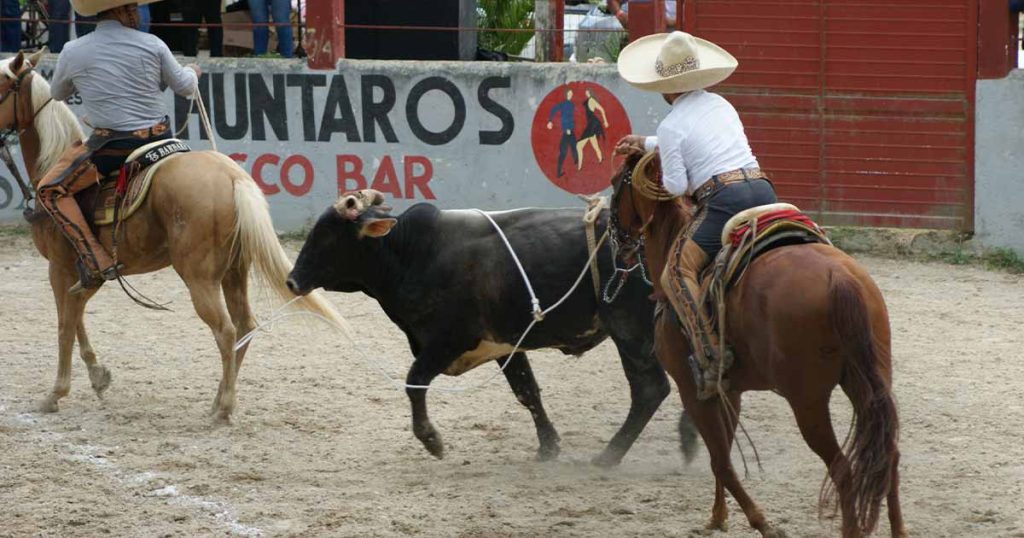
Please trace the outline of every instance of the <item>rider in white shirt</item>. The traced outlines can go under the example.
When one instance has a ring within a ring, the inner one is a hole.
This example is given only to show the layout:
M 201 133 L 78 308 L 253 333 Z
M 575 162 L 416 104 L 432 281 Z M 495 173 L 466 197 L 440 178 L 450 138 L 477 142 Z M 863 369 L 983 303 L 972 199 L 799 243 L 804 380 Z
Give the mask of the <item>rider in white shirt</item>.
M 736 69 L 737 62 L 729 53 L 711 43 L 682 32 L 643 37 L 623 49 L 618 60 L 620 75 L 629 83 L 641 89 L 660 93 L 673 108 L 657 128 L 657 137 L 629 135 L 620 140 L 616 148 L 617 153 L 659 152 L 664 188 L 672 194 L 690 196 L 697 208 L 693 222 L 682 234 L 673 248 L 669 263 L 675 265 L 680 279 L 671 278 L 669 270 L 663 274 L 662 286 L 687 329 L 694 355 L 703 370 L 702 399 L 715 395 L 719 369 L 727 368 L 732 357 L 718 357 L 718 342 L 704 308 L 700 304 L 699 274 L 721 248 L 721 231 L 732 216 L 748 208 L 777 202 L 773 187 L 758 167 L 736 110 L 725 98 L 703 90 L 725 79 Z

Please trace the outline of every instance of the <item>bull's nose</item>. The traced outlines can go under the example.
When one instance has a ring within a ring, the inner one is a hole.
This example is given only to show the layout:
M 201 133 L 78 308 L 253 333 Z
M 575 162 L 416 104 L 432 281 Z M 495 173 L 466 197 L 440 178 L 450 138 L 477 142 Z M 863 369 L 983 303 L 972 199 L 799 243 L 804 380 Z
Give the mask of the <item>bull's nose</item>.
M 289 277 L 286 282 L 287 287 L 293 294 L 298 295 L 302 294 L 298 285 L 294 278 Z

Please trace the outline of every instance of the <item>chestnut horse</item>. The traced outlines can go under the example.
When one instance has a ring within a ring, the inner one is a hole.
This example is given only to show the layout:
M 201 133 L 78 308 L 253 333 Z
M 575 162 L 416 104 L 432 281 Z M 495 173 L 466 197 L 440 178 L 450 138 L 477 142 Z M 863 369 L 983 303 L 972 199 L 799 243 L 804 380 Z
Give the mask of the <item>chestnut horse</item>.
M 218 421 L 228 422 L 236 401 L 236 377 L 248 346 L 233 350 L 237 339 L 255 327 L 247 292 L 250 267 L 282 299 L 293 298 L 285 284 L 291 265 L 276 237 L 265 198 L 253 179 L 229 157 L 210 151 L 194 151 L 171 158 L 155 174 L 146 201 L 119 227 L 117 257 L 124 266 L 123 274 L 148 273 L 171 265 L 187 285 L 196 313 L 211 328 L 222 359 L 222 377 L 212 410 Z M 65 103 L 50 99 L 49 83 L 32 70 L 42 51 L 26 59 L 22 53 L 0 64 L 0 129 L 15 129 L 19 132 L 21 152 L 34 185 L 67 148 L 84 137 L 80 125 Z M 111 381 L 109 370 L 98 363 L 83 323 L 85 305 L 97 289 L 74 295 L 67 292 L 77 279 L 74 249 L 46 214 L 32 220 L 32 237 L 39 252 L 49 261 L 48 275 L 57 306 L 58 330 L 58 375 L 53 390 L 41 404 L 42 411 L 56 412 L 59 400 L 70 392 L 71 354 L 77 336 L 82 360 L 86 363 L 94 392 L 100 397 Z M 299 300 L 299 307 L 337 321 L 337 313 L 318 295 Z M 109 251 L 112 245 L 113 226 L 101 227 L 98 238 Z M 23 75 L 21 84 L 16 84 L 16 75 Z
M 891 388 L 890 330 L 885 303 L 874 281 L 849 255 L 822 243 L 779 247 L 756 258 L 738 284 L 727 293 L 726 335 L 735 352 L 735 363 L 727 373 L 731 384 L 725 395 L 738 416 L 742 392 L 750 390 L 771 390 L 784 397 L 791 406 L 805 443 L 824 461 L 838 497 L 844 538 L 870 534 L 877 524 L 882 499 L 887 499 L 892 536 L 906 536 L 898 496 L 898 416 Z M 656 320 L 656 355 L 676 383 L 686 411 L 695 423 L 709 451 L 717 488 L 708 529 L 727 529 L 727 512 L 723 491 L 728 490 L 743 509 L 751 526 L 765 536 L 784 536 L 783 532 L 771 526 L 759 507 L 745 492 L 729 458 L 738 420 L 719 397 L 698 402 L 695 382 L 687 362 L 689 344 L 673 314 L 662 314 Z M 678 198 L 662 202 L 645 197 L 631 178 L 638 156 L 630 156 L 612 181 L 614 192 L 611 208 L 620 242 L 642 247 L 658 297 L 666 287 L 662 279 L 671 245 L 690 222 L 691 214 Z M 838 384 L 853 404 L 854 424 L 844 452 L 834 433 L 829 410 L 830 397 Z M 833 490 L 823 485 L 818 508 L 826 506 Z

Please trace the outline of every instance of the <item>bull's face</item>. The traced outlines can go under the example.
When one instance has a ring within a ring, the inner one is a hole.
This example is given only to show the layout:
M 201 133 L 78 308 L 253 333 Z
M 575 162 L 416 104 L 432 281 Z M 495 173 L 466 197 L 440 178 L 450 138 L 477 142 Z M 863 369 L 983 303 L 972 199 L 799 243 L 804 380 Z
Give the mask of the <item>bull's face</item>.
M 383 194 L 373 190 L 364 190 L 345 194 L 321 215 L 306 239 L 287 281 L 288 289 L 297 295 L 304 295 L 320 287 L 330 291 L 355 291 L 363 288 L 364 269 L 372 268 L 367 242 L 387 235 L 398 221 L 389 215 L 390 207 L 383 205 Z

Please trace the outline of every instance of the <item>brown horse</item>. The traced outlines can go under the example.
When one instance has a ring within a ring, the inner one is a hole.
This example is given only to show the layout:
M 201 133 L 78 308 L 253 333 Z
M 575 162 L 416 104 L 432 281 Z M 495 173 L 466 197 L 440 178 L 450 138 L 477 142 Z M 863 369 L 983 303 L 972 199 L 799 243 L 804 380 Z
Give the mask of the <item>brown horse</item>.
M 854 260 L 836 248 L 821 243 L 779 247 L 755 259 L 738 285 L 727 294 L 726 340 L 734 347 L 736 361 L 728 373 L 731 384 L 726 396 L 738 415 L 742 393 L 749 390 L 772 390 L 788 400 L 805 441 L 826 465 L 839 500 L 844 538 L 870 534 L 877 524 L 882 499 L 887 499 L 892 536 L 906 536 L 898 496 L 898 417 L 891 389 L 890 331 L 886 306 L 877 285 Z M 655 323 L 657 357 L 677 384 L 686 411 L 692 418 L 707 445 L 716 482 L 715 498 L 708 529 L 727 529 L 727 514 L 724 493 L 726 488 L 741 506 L 751 525 L 764 536 L 784 536 L 783 532 L 771 526 L 761 510 L 745 492 L 731 462 L 730 454 L 737 422 L 719 397 L 698 402 L 695 382 L 688 364 L 689 344 L 673 315 L 661 315 Z M 658 201 L 645 197 L 630 178 L 638 158 L 630 156 L 612 181 L 614 189 L 612 207 L 618 232 L 626 243 L 641 239 L 657 297 L 666 286 L 662 279 L 670 247 L 692 218 L 681 200 Z M 837 442 L 831 421 L 828 400 L 838 384 L 853 404 L 855 425 L 844 451 Z M 833 490 L 823 486 L 818 507 L 825 507 Z
M 153 272 L 171 264 L 187 286 L 197 315 L 212 329 L 222 360 L 223 374 L 212 411 L 220 422 L 228 422 L 236 401 L 236 377 L 248 346 L 233 350 L 237 338 L 256 327 L 247 294 L 249 268 L 283 300 L 293 297 L 284 285 L 291 266 L 275 235 L 265 198 L 252 178 L 231 159 L 213 151 L 195 151 L 172 158 L 156 172 L 147 198 L 138 211 L 124 221 L 119 231 L 117 254 L 126 275 Z M 84 137 L 78 121 L 64 102 L 50 100 L 49 85 L 42 76 L 28 70 L 37 63 L 42 51 L 27 59 L 21 54 L 0 64 L 0 129 L 17 129 L 25 165 L 35 184 L 67 148 Z M 49 217 L 44 214 L 32 224 L 32 236 L 37 249 L 49 262 L 49 279 L 57 305 L 59 358 L 56 385 L 41 405 L 42 411 L 57 412 L 59 400 L 70 391 L 71 357 L 76 335 L 92 386 L 99 397 L 110 384 L 110 370 L 98 363 L 83 323 L 84 307 L 97 290 L 74 295 L 67 292 L 77 278 L 74 250 Z M 337 313 L 321 298 L 313 295 L 297 303 L 302 308 L 337 321 Z M 98 237 L 109 251 L 112 245 L 112 225 L 100 229 Z M 21 84 L 15 83 L 18 74 L 23 74 Z

